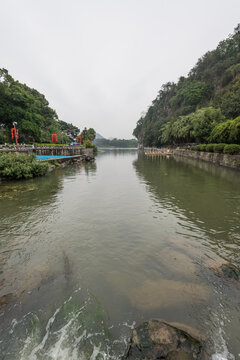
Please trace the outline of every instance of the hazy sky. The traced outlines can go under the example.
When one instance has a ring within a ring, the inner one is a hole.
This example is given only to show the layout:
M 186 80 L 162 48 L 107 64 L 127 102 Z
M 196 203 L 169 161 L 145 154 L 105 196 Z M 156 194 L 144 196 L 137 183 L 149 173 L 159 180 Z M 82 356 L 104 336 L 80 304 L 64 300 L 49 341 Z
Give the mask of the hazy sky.
M 131 138 L 133 129 L 142 112 L 146 110 L 156 96 L 162 84 L 168 81 L 177 81 L 181 75 L 186 75 L 196 62 L 206 51 L 214 49 L 220 41 L 227 37 L 240 21 L 240 0 L 0 0 L 0 67 L 6 67 L 13 77 L 44 94 L 61 119 L 83 128 L 85 126 L 94 128 L 105 137 Z

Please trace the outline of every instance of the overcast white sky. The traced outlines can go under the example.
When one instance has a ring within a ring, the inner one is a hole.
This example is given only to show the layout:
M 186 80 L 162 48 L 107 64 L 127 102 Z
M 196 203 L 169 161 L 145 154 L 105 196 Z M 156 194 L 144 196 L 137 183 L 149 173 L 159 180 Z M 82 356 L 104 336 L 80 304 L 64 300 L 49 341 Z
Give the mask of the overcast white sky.
M 181 75 L 186 75 L 196 62 L 206 51 L 214 49 L 220 41 L 227 37 L 240 21 L 240 0 L 0 0 L 0 67 L 6 67 L 13 77 L 44 94 L 61 119 L 83 128 L 85 126 L 95 128 L 97 132 L 106 137 L 131 138 L 133 129 L 142 111 L 146 110 L 156 96 L 162 84 L 168 81 L 177 81 Z

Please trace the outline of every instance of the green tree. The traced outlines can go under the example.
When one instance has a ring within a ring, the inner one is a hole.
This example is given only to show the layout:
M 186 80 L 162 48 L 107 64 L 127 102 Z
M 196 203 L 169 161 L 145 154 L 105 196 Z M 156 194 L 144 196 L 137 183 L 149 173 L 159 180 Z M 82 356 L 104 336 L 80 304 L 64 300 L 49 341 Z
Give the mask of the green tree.
M 95 139 L 96 135 L 96 131 L 92 128 L 87 129 L 85 126 L 83 130 L 81 133 L 82 140 L 84 141 L 88 140 L 92 142 Z
M 5 124 L 5 136 L 7 141 L 11 141 L 10 132 L 13 121 L 17 122 L 19 131 L 19 141 L 30 142 L 51 142 L 51 132 L 61 133 L 61 127 L 66 125 L 67 129 L 71 132 L 77 131 L 73 125 L 58 121 L 57 113 L 49 107 L 49 104 L 44 95 L 39 93 L 37 90 L 29 88 L 26 84 L 22 84 L 11 77 L 6 69 L 0 69 L 0 124 Z
M 87 136 L 88 140 L 92 141 L 91 142 L 95 139 L 96 135 L 96 132 L 93 128 L 89 128 L 87 131 Z
M 198 142 L 205 143 L 209 142 L 211 133 L 214 127 L 219 123 L 223 122 L 225 119 L 221 112 L 221 110 L 210 107 L 201 109 L 190 115 L 190 117 L 193 129 L 191 133 L 191 135 L 195 142 Z
M 83 141 L 88 140 L 88 132 L 86 127 L 85 126 L 82 132 L 81 131 L 81 136 Z
M 235 29 L 234 34 L 230 35 L 227 39 L 220 42 L 215 50 L 207 52 L 204 56 L 199 59 L 197 63 L 189 73 L 187 77 L 182 76 L 176 84 L 169 82 L 163 85 L 145 114 L 139 119 L 133 132 L 141 144 L 145 146 L 161 146 L 161 144 L 174 144 L 183 143 L 191 141 L 198 142 L 209 142 L 213 128 L 227 119 L 231 120 L 240 116 L 240 35 L 239 25 Z M 236 136 L 232 136 L 233 141 L 238 141 Z M 219 129 L 223 129 L 225 125 L 219 125 Z
M 233 120 L 229 120 L 219 124 L 214 127 L 211 133 L 211 140 L 217 143 L 239 144 L 240 144 L 240 116 Z

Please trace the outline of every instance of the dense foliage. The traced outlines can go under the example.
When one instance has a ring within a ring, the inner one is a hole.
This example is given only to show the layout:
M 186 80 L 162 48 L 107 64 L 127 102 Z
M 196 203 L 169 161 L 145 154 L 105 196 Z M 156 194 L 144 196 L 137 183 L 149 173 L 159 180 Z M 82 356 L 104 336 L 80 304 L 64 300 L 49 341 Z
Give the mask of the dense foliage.
M 75 138 L 79 131 L 79 129 L 71 124 L 59 120 L 56 112 L 48 106 L 49 104 L 44 95 L 40 94 L 37 90 L 32 89 L 25 84 L 22 84 L 12 78 L 6 69 L 0 69 L 0 142 L 12 142 L 10 130 L 14 121 L 17 122 L 19 131 L 19 142 L 31 143 L 34 142 L 39 142 L 51 143 L 51 133 L 58 133 L 58 142 L 69 142 L 69 140 Z
M 98 150 L 97 146 L 94 144 L 88 139 L 86 140 L 84 140 L 83 145 L 85 148 L 91 148 L 93 149 L 93 153 L 96 154 Z
M 221 42 L 215 50 L 207 52 L 203 57 L 199 59 L 196 65 L 189 73 L 187 77 L 180 77 L 178 84 L 170 83 L 164 84 L 159 92 L 157 97 L 152 103 L 145 115 L 140 118 L 132 134 L 145 146 L 160 146 L 163 144 L 182 144 L 192 142 L 240 143 L 240 29 L 239 25 L 235 30 L 233 35 L 231 35 L 225 40 Z
M 31 155 L 31 156 L 23 154 L 11 153 L 5 153 L 0 154 L 0 177 L 8 179 L 19 179 L 26 178 L 24 179 L 31 178 L 37 176 L 41 176 L 46 174 L 49 167 L 48 162 L 37 161 L 35 155 Z
M 137 148 L 138 144 L 137 140 L 133 139 L 128 140 L 124 139 L 117 139 L 115 138 L 111 140 L 103 138 L 99 139 L 95 139 L 94 144 L 99 147 L 107 147 L 126 148 Z
M 96 135 L 96 131 L 92 128 L 87 129 L 86 126 L 81 133 L 81 135 L 83 142 L 87 140 L 89 140 L 91 142 L 95 139 Z
M 236 144 L 226 144 L 221 143 L 217 144 L 201 144 L 194 146 L 191 147 L 191 150 L 197 151 L 208 152 L 224 153 L 233 155 L 234 154 L 240 154 L 240 145 Z
M 61 134 L 63 137 L 63 142 L 67 142 L 70 140 L 68 139 L 75 140 L 79 133 L 80 133 L 80 129 L 72 124 L 70 123 L 68 123 L 62 120 L 58 120 L 58 123 L 60 127 L 61 133 Z

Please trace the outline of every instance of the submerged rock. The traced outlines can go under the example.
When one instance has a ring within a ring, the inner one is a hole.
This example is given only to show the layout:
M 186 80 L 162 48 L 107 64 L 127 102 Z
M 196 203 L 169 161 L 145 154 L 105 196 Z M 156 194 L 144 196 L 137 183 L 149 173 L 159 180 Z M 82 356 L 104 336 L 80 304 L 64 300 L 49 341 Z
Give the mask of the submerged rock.
M 227 278 L 233 279 L 235 280 L 239 280 L 240 274 L 240 268 L 239 268 L 234 265 L 230 263 L 226 264 L 224 264 L 220 267 L 220 271 L 226 279 Z
M 146 360 L 160 359 L 173 360 L 199 360 L 205 358 L 204 341 L 204 337 L 199 334 L 197 336 L 195 331 L 189 327 L 187 327 L 188 331 L 183 328 L 185 327 L 178 324 L 178 328 L 175 323 L 170 323 L 160 320 L 151 320 L 153 321 L 148 321 L 141 324 L 134 329 L 128 346 L 122 360 L 135 360 L 139 359 Z
M 240 280 L 240 268 L 231 263 L 221 259 L 221 261 L 219 261 L 213 264 L 210 264 L 210 269 L 213 269 L 216 273 L 217 275 L 226 279 Z
M 6 294 L 0 297 L 0 308 L 3 306 L 7 305 L 12 299 L 13 298 L 13 294 L 11 293 L 7 293 L 9 294 Z
M 164 279 L 154 280 L 148 280 L 145 281 L 138 287 L 132 289 L 129 293 L 130 300 L 132 305 L 139 309 L 144 311 L 154 309 L 164 309 L 172 307 L 179 307 L 183 306 L 187 303 L 196 305 L 201 303 L 207 301 L 209 297 L 209 289 L 205 286 L 201 284 L 196 284 L 191 282 L 187 282 Z
M 167 279 L 163 278 L 143 280 L 138 274 L 135 279 L 117 271 L 113 271 L 107 275 L 107 280 L 117 293 L 126 297 L 132 306 L 142 311 L 149 311 L 159 309 L 164 310 L 172 308 L 186 308 L 186 306 L 198 306 L 208 301 L 211 293 L 211 289 L 201 283 L 187 281 L 180 281 Z M 132 281 L 137 279 L 137 281 Z
M 196 273 L 197 271 L 196 267 L 191 258 L 181 251 L 177 250 L 167 247 L 166 247 L 160 251 L 156 254 L 156 255 L 157 260 L 158 258 L 159 264 L 166 274 L 170 275 L 177 276 L 182 279 L 186 279 L 192 281 L 194 281 L 196 277 Z
M 37 266 L 31 270 L 31 273 L 25 274 L 28 276 L 23 277 L 21 281 L 20 280 L 19 288 L 17 292 L 19 294 L 24 293 L 22 292 L 27 292 L 35 290 L 39 290 L 41 286 L 47 283 L 51 278 L 51 273 L 50 268 L 46 265 L 42 264 Z

